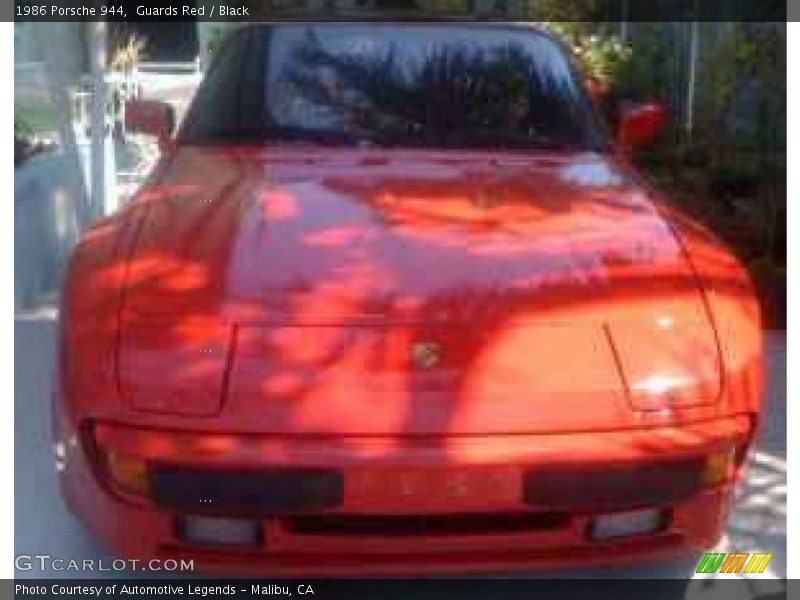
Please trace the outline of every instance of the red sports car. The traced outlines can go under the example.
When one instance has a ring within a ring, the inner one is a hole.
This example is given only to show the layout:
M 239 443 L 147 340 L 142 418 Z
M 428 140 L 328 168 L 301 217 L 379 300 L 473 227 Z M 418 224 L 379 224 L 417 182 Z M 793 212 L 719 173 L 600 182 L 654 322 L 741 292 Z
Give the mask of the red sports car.
M 159 137 L 164 156 L 134 202 L 89 230 L 72 255 L 64 285 L 54 423 L 60 481 L 69 507 L 115 552 L 124 557 L 194 559 L 196 568 L 280 574 L 403 573 L 492 570 L 615 562 L 707 550 L 718 539 L 762 406 L 762 340 L 758 305 L 746 271 L 712 235 L 679 213 L 640 178 L 627 159 L 632 147 L 652 137 L 664 116 L 657 106 L 626 106 L 614 134 L 609 136 L 561 44 L 544 32 L 530 27 L 476 23 L 294 23 L 255 24 L 236 31 L 218 53 L 174 139 L 170 107 L 152 100 L 129 105 L 128 124 Z

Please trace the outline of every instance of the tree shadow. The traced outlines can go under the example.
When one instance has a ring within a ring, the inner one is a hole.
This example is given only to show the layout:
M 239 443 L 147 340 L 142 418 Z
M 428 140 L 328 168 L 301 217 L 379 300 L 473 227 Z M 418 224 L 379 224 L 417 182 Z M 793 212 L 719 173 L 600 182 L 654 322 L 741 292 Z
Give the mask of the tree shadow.
M 652 203 L 598 157 L 502 156 L 499 170 L 484 156 L 397 155 L 370 162 L 375 153 L 337 153 L 298 162 L 291 152 L 186 149 L 176 158 L 172 174 L 148 190 L 128 212 L 96 227 L 84 240 L 73 268 L 84 274 L 76 306 L 68 306 L 70 343 L 86 342 L 73 367 L 73 389 L 92 378 L 78 370 L 94 357 L 112 358 L 110 370 L 90 384 L 104 392 L 77 398 L 88 413 L 175 430 L 178 414 L 181 428 L 222 433 L 222 443 L 198 449 L 202 461 L 223 463 L 225 453 L 275 449 L 276 463 L 351 467 L 374 473 L 423 465 L 430 469 L 475 466 L 482 460 L 464 450 L 475 436 L 600 429 L 612 420 L 641 426 L 630 406 L 630 391 L 607 344 L 616 324 L 632 321 L 652 324 L 667 310 L 681 310 L 691 325 L 708 329 L 695 273 L 685 266 L 683 253 Z M 699 361 L 716 362 L 717 353 L 687 328 L 677 344 L 652 338 L 653 347 L 676 369 L 695 374 Z M 727 386 L 719 403 L 686 412 L 692 418 L 740 408 L 753 384 L 744 364 L 740 388 Z M 616 452 L 659 459 L 677 440 L 633 437 Z M 704 284 L 734 301 L 748 298 L 749 287 L 725 272 Z M 415 344 L 434 341 L 441 346 L 440 362 L 429 370 L 413 364 Z M 646 424 L 666 424 L 680 417 L 680 409 L 666 398 L 667 415 L 656 412 Z M 717 393 L 718 378 L 701 378 L 692 390 L 707 397 Z M 107 405 L 109 389 L 122 393 L 121 412 Z M 187 183 L 213 167 L 205 186 Z M 326 455 L 309 456 L 310 442 L 319 442 Z M 519 451 L 511 457 L 523 465 L 527 453 Z M 721 258 L 709 251 L 708 265 Z

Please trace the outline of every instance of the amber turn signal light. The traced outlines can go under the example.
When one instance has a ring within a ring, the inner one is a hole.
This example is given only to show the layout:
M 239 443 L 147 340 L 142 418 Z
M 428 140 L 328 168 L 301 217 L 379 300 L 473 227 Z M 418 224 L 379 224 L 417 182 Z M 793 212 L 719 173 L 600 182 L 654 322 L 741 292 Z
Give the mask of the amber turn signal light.
M 734 447 L 726 450 L 710 454 L 706 457 L 702 475 L 702 482 L 707 486 L 712 486 L 720 484 L 733 478 L 736 455 Z
M 141 458 L 122 454 L 112 451 L 105 452 L 105 462 L 108 476 L 114 485 L 127 492 L 140 495 L 148 495 L 149 491 L 149 478 L 147 462 Z

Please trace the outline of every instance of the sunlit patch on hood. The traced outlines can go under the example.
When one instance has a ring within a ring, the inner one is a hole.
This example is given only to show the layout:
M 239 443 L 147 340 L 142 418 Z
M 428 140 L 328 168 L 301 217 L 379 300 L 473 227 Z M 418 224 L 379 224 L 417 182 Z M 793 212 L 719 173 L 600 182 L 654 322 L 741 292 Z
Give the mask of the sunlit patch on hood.
M 607 162 L 595 157 L 589 156 L 578 161 L 572 162 L 564 166 L 559 169 L 559 177 L 565 182 L 575 185 L 585 187 L 617 187 L 622 186 L 625 182 L 623 178 L 615 171 L 610 168 Z
M 691 381 L 686 375 L 679 374 L 675 375 L 665 374 L 657 374 L 646 377 L 645 379 L 632 383 L 632 391 L 639 392 L 652 396 L 657 397 L 667 394 L 673 390 L 682 386 Z

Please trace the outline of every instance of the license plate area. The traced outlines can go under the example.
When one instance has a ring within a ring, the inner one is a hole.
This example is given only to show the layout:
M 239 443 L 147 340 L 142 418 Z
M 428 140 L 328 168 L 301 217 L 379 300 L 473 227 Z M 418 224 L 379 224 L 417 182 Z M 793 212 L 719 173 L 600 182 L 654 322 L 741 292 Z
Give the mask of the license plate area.
M 349 512 L 378 513 L 386 511 L 403 514 L 467 511 L 482 511 L 507 509 L 521 506 L 522 490 L 522 471 L 514 466 L 444 468 L 418 467 L 359 469 L 347 471 L 345 478 L 345 510 Z

